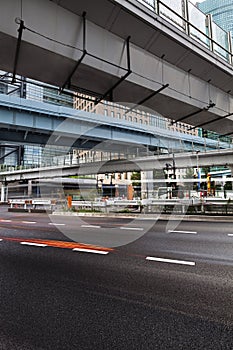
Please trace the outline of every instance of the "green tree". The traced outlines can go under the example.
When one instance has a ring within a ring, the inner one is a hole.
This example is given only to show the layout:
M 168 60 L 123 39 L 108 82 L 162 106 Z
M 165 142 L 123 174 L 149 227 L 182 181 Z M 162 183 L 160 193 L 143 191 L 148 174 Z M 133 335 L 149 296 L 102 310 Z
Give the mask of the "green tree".
M 194 179 L 195 177 L 195 173 L 193 168 L 187 168 L 186 170 L 186 174 L 184 175 L 184 179 Z M 197 185 L 191 181 L 189 182 L 184 182 L 184 187 L 186 190 L 190 190 L 195 189 L 196 191 Z
M 133 172 L 131 176 L 132 185 L 134 189 L 134 194 L 135 192 L 136 196 L 140 197 L 141 195 L 141 181 L 140 183 L 141 177 L 141 173 L 139 172 Z

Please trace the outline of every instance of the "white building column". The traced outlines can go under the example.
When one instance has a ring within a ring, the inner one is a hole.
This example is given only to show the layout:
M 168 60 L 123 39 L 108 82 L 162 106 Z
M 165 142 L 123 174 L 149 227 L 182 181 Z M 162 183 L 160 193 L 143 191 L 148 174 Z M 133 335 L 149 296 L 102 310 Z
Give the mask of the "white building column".
M 146 199 L 152 197 L 154 187 L 153 184 L 153 170 L 149 170 L 147 171 L 141 171 L 141 195 L 142 199 Z
M 28 180 L 28 197 L 31 197 L 32 193 L 32 180 Z
M 3 203 L 7 201 L 8 199 L 8 186 L 3 183 L 1 183 L 1 202 Z

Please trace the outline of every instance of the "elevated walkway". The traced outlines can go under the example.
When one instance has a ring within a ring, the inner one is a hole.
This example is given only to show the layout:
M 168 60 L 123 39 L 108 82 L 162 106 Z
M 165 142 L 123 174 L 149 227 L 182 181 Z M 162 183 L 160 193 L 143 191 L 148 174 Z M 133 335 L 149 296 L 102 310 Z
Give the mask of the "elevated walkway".
M 170 155 L 159 155 L 139 158 L 123 159 L 108 161 L 103 161 L 86 163 L 55 166 L 30 169 L 14 170 L 12 171 L 0 172 L 0 181 L 4 182 L 5 181 L 10 182 L 14 181 L 58 178 L 58 183 L 62 184 L 62 177 L 65 177 L 73 175 L 92 175 L 110 173 L 140 171 L 149 171 L 155 169 L 163 169 L 167 163 L 171 163 L 175 161 L 176 168 L 185 168 L 190 167 L 197 168 L 197 152 L 189 153 L 180 153 L 174 154 L 174 158 Z M 229 150 L 217 151 L 213 151 L 198 153 L 198 164 L 200 167 L 204 167 L 216 165 L 225 165 L 231 168 L 233 163 L 233 149 L 227 149 Z
M 176 13 L 161 1 L 154 2 L 158 6 L 151 8 L 135 0 L 90 0 L 50 1 L 26 0 L 22 2 L 13 0 L 5 1 L 0 15 L 0 37 L 2 49 L 0 53 L 0 69 L 43 81 L 58 86 L 63 90 L 69 85 L 73 90 L 91 94 L 96 97 L 96 104 L 104 99 L 146 106 L 169 118 L 179 121 L 184 120 L 192 125 L 208 124 L 208 128 L 222 134 L 233 134 L 233 126 L 231 118 L 233 102 L 232 52 L 222 45 L 227 42 L 226 33 L 220 33 L 224 40 L 220 43 L 206 33 L 206 17 L 201 17 L 202 29 L 195 27 L 196 8 L 188 1 L 187 13 L 190 19 L 180 17 L 180 13 Z M 62 28 L 69 28 L 65 32 Z

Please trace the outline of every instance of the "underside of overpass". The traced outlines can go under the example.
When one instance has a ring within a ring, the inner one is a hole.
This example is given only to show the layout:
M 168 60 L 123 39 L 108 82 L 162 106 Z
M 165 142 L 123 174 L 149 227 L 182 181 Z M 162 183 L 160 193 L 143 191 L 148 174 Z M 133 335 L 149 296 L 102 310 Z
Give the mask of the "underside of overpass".
M 1 5 L 4 10 L 0 12 L 0 69 L 58 86 L 63 90 L 68 87 L 73 90 L 95 96 L 97 104 L 103 99 L 121 103 L 130 103 L 134 106 L 144 106 L 173 120 L 185 122 L 195 126 L 202 126 L 222 134 L 233 134 L 233 126 L 231 113 L 233 113 L 233 91 L 232 66 L 215 54 L 165 20 L 134 0 L 127 1 L 117 0 L 65 0 L 43 1 L 33 0 L 10 0 Z

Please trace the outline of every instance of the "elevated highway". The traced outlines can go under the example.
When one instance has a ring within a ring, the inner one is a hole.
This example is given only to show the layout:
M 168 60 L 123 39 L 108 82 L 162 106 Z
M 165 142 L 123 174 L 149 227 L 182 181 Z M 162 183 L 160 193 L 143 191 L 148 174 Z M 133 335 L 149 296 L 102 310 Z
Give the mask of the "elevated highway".
M 129 122 L 97 114 L 54 105 L 46 103 L 28 100 L 8 95 L 0 94 L 0 137 L 1 141 L 21 143 L 30 143 L 44 145 L 54 145 L 67 147 L 67 153 L 70 147 L 76 147 L 80 149 L 105 150 L 115 152 L 122 152 L 130 154 L 137 154 L 137 149 L 147 150 L 156 152 L 162 149 L 172 150 L 189 150 L 196 149 L 200 150 L 204 149 L 211 149 L 219 147 L 223 149 L 227 147 L 226 143 L 171 131 L 143 124 Z
M 90 94 L 96 97 L 96 104 L 105 98 L 120 103 L 130 103 L 134 105 L 143 105 L 159 113 L 176 121 L 184 121 L 195 126 L 202 125 L 221 134 L 233 134 L 232 118 L 233 106 L 232 52 L 225 51 L 224 55 L 219 55 L 216 50 L 209 50 L 217 45 L 211 39 L 208 47 L 185 31 L 173 24 L 164 17 L 135 0 L 78 0 L 61 1 L 37 0 L 9 0 L 1 4 L 0 19 L 0 40 L 1 44 L 0 61 L 0 69 L 59 86 L 62 90 L 69 86 L 72 90 Z M 185 28 L 192 25 L 184 19 Z M 163 6 L 162 1 L 157 1 L 158 5 Z
M 96 162 L 62 166 L 38 168 L 25 170 L 18 170 L 11 172 L 0 172 L 0 181 L 5 182 L 9 182 L 27 180 L 34 180 L 65 177 L 73 175 L 94 175 L 107 173 L 141 171 L 148 171 L 156 169 L 161 169 L 165 168 L 166 163 L 172 164 L 174 159 L 176 168 L 197 168 L 197 162 L 199 167 L 223 165 L 230 168 L 233 172 L 233 149 L 228 150 L 214 151 L 195 153 L 197 152 L 182 153 L 174 154 L 174 157 L 169 155 L 149 156 L 151 157 L 136 158 L 128 160 L 114 160 L 106 162 Z

